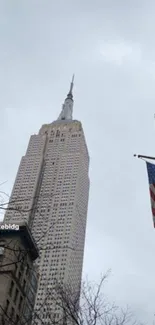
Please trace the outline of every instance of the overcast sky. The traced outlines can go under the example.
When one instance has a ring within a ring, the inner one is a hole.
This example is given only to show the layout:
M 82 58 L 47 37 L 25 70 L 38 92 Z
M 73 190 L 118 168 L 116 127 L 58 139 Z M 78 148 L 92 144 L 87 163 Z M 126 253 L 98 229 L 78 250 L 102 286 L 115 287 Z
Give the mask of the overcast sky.
M 155 2 L 151 0 L 55 0 L 27 0 L 23 1 L 1 0 L 0 5 L 0 144 L 1 148 L 0 167 L 0 183 L 7 182 L 0 188 L 10 194 L 21 157 L 24 154 L 31 134 L 37 133 L 42 124 L 54 121 L 60 113 L 62 104 L 68 91 L 72 73 L 75 72 L 74 101 L 74 118 L 82 121 L 90 154 L 90 176 L 91 186 L 90 193 L 84 267 L 84 275 L 88 275 L 90 279 L 99 280 L 100 274 L 111 268 L 112 272 L 106 289 L 111 300 L 115 300 L 120 305 L 130 304 L 138 319 L 145 320 L 147 324 L 152 324 L 155 311 L 155 231 L 153 227 L 148 186 L 146 167 L 143 161 L 133 158 L 134 153 L 155 155 L 155 122 L 154 118 L 155 108 Z

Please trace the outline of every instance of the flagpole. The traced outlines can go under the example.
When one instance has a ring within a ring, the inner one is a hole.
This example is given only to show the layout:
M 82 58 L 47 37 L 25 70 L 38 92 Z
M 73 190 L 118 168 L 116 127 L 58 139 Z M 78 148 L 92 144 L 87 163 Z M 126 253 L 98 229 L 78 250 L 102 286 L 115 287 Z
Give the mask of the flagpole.
M 153 157 L 141 155 L 134 154 L 133 156 L 139 158 L 143 158 L 148 159 L 155 160 L 155 157 Z

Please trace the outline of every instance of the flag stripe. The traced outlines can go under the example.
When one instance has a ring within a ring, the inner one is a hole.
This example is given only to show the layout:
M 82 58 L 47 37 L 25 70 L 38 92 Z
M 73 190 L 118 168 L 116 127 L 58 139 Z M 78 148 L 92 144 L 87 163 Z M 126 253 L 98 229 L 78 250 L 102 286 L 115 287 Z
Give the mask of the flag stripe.
M 155 201 L 155 194 L 153 192 L 151 186 L 150 189 L 150 194 L 153 201 Z
M 155 229 L 155 165 L 150 163 L 146 162 L 148 174 L 149 183 L 149 187 L 151 203 L 151 207 L 153 219 L 153 224 Z

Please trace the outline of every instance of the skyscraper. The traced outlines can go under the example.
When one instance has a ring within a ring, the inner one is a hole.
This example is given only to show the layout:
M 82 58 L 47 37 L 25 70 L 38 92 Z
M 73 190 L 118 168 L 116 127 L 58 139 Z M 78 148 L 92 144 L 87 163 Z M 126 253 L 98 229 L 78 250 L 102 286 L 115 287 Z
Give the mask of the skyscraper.
M 69 92 L 65 101 L 58 119 L 50 124 L 43 125 L 37 135 L 32 135 L 30 139 L 26 154 L 21 160 L 17 175 L 11 196 L 9 208 L 5 216 L 5 222 L 10 222 L 27 221 L 37 243 L 40 249 L 40 256 L 38 263 L 40 274 L 40 278 L 36 302 L 36 308 L 40 308 L 47 294 L 47 290 L 52 290 L 55 280 L 70 284 L 76 291 L 79 288 L 81 281 L 85 236 L 87 213 L 89 189 L 89 178 L 88 174 L 89 164 L 89 156 L 81 122 L 72 119 L 73 107 L 73 78 L 72 80 Z M 59 307 L 57 311 L 49 296 L 48 300 L 51 312 L 59 313 Z

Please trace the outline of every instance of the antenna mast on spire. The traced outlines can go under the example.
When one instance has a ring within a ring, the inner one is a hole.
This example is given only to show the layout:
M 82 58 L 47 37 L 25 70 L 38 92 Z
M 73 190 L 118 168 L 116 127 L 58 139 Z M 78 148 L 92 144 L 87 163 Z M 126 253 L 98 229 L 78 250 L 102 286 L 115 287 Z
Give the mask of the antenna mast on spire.
M 74 83 L 74 75 L 73 73 L 71 84 L 70 82 L 70 87 L 69 92 L 62 107 L 62 110 L 59 116 L 58 120 L 72 120 L 73 104 L 74 103 L 73 98 L 73 92 L 72 94 Z
M 69 92 L 67 96 L 67 98 L 69 98 L 73 99 L 73 95 L 72 92 L 74 84 L 74 76 L 75 76 L 73 73 L 72 80 L 70 85 L 70 89 Z

